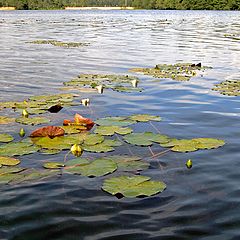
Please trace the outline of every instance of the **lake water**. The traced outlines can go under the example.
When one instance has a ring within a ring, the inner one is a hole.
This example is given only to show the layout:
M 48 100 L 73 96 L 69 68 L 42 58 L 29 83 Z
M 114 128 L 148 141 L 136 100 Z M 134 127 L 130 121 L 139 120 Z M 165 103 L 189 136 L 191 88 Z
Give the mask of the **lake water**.
M 93 119 L 106 116 L 128 115 L 138 113 L 145 113 L 162 116 L 162 122 L 142 125 L 134 131 L 157 131 L 178 138 L 210 137 L 224 139 L 227 144 L 221 148 L 188 153 L 171 153 L 152 159 L 148 148 L 124 146 L 116 149 L 116 154 L 131 152 L 142 157 L 151 164 L 151 168 L 140 173 L 155 180 L 164 181 L 168 188 L 162 193 L 149 198 L 119 199 L 100 190 L 103 179 L 109 177 L 91 178 L 69 175 L 47 181 L 0 187 L 0 239 L 22 239 L 27 240 L 54 239 L 115 240 L 119 239 L 136 240 L 196 239 L 213 240 L 240 240 L 240 176 L 238 168 L 240 167 L 239 151 L 240 123 L 240 97 L 223 96 L 211 90 L 214 85 L 228 79 L 240 79 L 240 42 L 225 37 L 224 34 L 240 33 L 240 12 L 210 11 L 15 11 L 11 12 L 0 12 L 0 101 L 23 100 L 32 95 L 59 93 L 64 81 L 68 81 L 81 73 L 106 73 L 129 74 L 128 69 L 136 67 L 151 67 L 161 63 L 192 62 L 214 67 L 187 82 L 179 82 L 168 79 L 154 81 L 151 77 L 137 74 L 141 81 L 139 85 L 145 89 L 142 93 L 122 93 L 106 90 L 103 95 L 95 94 L 81 93 L 81 97 L 91 97 L 91 108 L 79 106 L 64 109 L 56 115 L 51 115 L 53 124 L 60 124 L 63 118 L 69 118 L 77 112 Z M 78 48 L 60 48 L 48 45 L 36 45 L 25 43 L 38 39 L 52 39 L 71 42 L 90 42 L 89 46 Z M 40 167 L 44 161 L 62 161 L 66 152 L 59 155 L 51 156 L 37 154 L 20 157 L 25 166 Z M 0 125 L 0 133 L 7 132 L 18 138 L 19 125 Z M 193 168 L 188 170 L 184 164 L 190 157 L 193 161 Z M 151 150 L 156 153 L 164 150 L 155 143 Z M 83 156 L 97 156 L 84 152 Z M 9 112 L 13 117 L 17 113 Z

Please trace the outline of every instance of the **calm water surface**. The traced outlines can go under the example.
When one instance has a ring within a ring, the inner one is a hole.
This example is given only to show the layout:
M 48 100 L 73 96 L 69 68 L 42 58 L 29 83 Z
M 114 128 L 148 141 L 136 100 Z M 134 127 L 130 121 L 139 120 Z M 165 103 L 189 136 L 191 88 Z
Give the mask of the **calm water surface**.
M 60 124 L 63 118 L 68 118 L 77 112 L 95 119 L 99 117 L 144 113 L 160 115 L 163 121 L 153 125 L 145 124 L 134 131 L 158 131 L 176 138 L 211 137 L 224 139 L 227 143 L 224 147 L 213 150 L 188 153 L 172 153 L 153 159 L 147 148 L 124 146 L 116 149 L 116 154 L 128 152 L 128 148 L 135 154 L 143 156 L 151 165 L 150 169 L 141 173 L 157 180 L 164 181 L 168 188 L 161 194 L 149 198 L 125 199 L 117 199 L 100 190 L 102 182 L 106 177 L 95 178 L 67 175 L 57 179 L 13 186 L 0 187 L 0 239 L 13 239 L 36 240 L 40 239 L 89 240 L 147 239 L 156 240 L 174 239 L 235 240 L 240 239 L 240 176 L 239 172 L 240 98 L 224 96 L 212 91 L 213 85 L 227 79 L 240 79 L 240 42 L 223 37 L 225 33 L 240 33 L 240 12 L 182 11 L 54 11 L 17 11 L 15 12 L 0 12 L 0 101 L 22 100 L 32 95 L 51 93 L 59 93 L 63 81 L 68 81 L 80 73 L 110 73 L 129 74 L 128 70 L 133 67 L 149 67 L 159 63 L 200 62 L 214 68 L 205 72 L 202 77 L 196 77 L 187 82 L 177 82 L 166 79 L 155 81 L 150 77 L 139 75 L 144 92 L 140 93 L 119 93 L 108 90 L 102 95 L 82 93 L 80 97 L 91 97 L 92 104 L 90 108 L 76 107 L 65 109 L 56 115 L 49 115 L 54 124 Z M 45 45 L 33 45 L 26 42 L 38 39 L 54 39 L 62 41 L 89 42 L 90 46 L 74 49 L 66 49 Z M 66 152 L 59 155 L 50 157 L 38 154 L 21 157 L 22 165 L 30 167 L 40 167 L 44 161 L 62 161 Z M 7 132 L 13 134 L 18 140 L 17 132 L 20 126 L 0 126 L 0 133 Z M 193 168 L 188 171 L 185 166 L 185 161 L 190 158 L 193 160 Z M 156 144 L 152 148 L 155 154 L 163 150 Z M 82 156 L 97 156 L 85 152 Z M 9 111 L 8 115 L 17 116 Z

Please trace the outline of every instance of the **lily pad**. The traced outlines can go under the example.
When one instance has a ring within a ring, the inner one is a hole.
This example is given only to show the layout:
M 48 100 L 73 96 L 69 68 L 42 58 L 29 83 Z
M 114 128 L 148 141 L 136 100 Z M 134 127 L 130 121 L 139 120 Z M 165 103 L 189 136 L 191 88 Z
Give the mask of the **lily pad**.
M 61 150 L 55 149 L 41 149 L 38 151 L 42 154 L 47 155 L 53 155 L 57 154 L 61 152 Z
M 141 158 L 136 156 L 119 155 L 115 155 L 113 156 L 109 156 L 106 158 L 112 160 L 117 163 L 118 169 L 118 170 L 125 171 L 140 171 L 145 170 L 149 168 L 150 164 L 141 160 Z
M 130 71 L 135 72 L 142 73 L 146 75 L 150 75 L 156 78 L 166 78 L 178 81 L 188 81 L 198 73 L 196 72 L 202 71 L 211 67 L 202 66 L 201 62 L 197 64 L 189 63 L 177 63 L 173 65 L 169 64 L 159 64 L 157 65 L 153 68 L 135 68 L 130 70 Z
M 189 152 L 196 151 L 200 149 L 208 149 L 217 148 L 222 146 L 226 143 L 222 140 L 210 138 L 196 138 L 194 139 L 183 139 L 177 140 L 179 139 L 173 139 L 171 140 L 167 143 L 162 143 L 161 146 L 164 147 L 171 147 L 172 152 L 173 151 L 180 152 Z
M 24 142 L 13 142 L 0 146 L 0 156 L 10 156 L 8 157 L 15 156 L 19 156 L 26 155 L 37 152 L 40 149 L 36 146 L 32 146 L 34 145 L 32 143 Z
M 76 134 L 87 130 L 87 127 L 82 125 L 71 125 L 67 126 L 61 126 L 61 128 L 63 128 L 65 132 L 65 134 Z
M 8 157 L 4 157 L 0 156 L 0 163 L 1 165 L 10 166 L 14 166 L 19 164 L 20 162 L 20 160 L 13 158 Z
M 135 114 L 137 115 L 133 115 L 128 118 L 134 121 L 141 122 L 156 121 L 161 121 L 161 117 L 157 116 L 150 115 L 146 114 Z
M 217 91 L 221 94 L 223 95 L 234 96 L 240 96 L 240 80 L 227 80 L 220 83 L 221 84 L 216 84 L 214 88 L 211 90 Z
M 116 75 L 96 74 L 80 74 L 78 77 L 68 82 L 64 82 L 64 85 L 67 86 L 81 88 L 94 88 L 97 86 L 101 85 L 106 89 L 111 89 L 117 91 L 131 92 L 134 91 L 139 91 L 143 90 L 139 88 L 135 88 L 132 84 L 132 81 L 135 81 L 139 82 L 139 80 L 137 77 L 126 75 Z
M 7 174 L 13 173 L 11 174 L 15 173 L 19 173 L 25 170 L 25 168 L 17 167 L 2 167 L 4 168 L 0 168 L 0 176 Z
M 11 135 L 7 134 L 0 134 L 0 142 L 5 143 L 7 143 L 13 141 L 14 139 Z
M 84 141 L 84 144 L 87 145 L 91 146 L 102 143 L 104 141 L 104 137 L 98 134 L 89 134 L 91 135 L 87 135 Z
M 70 135 L 66 136 L 56 137 L 52 139 L 48 137 L 34 138 L 32 139 L 33 143 L 42 148 L 48 149 L 63 150 L 69 150 L 73 144 L 80 144 L 84 142 L 85 136 L 86 135 L 76 134 L 78 136 Z
M 16 181 L 22 178 L 23 177 L 19 174 L 9 173 L 8 173 L 1 175 L 0 173 L 0 184 L 8 184 L 12 182 L 12 181 Z
M 92 177 L 96 177 L 103 176 L 110 173 L 114 172 L 117 168 L 117 164 L 111 160 L 105 159 L 98 159 L 90 163 L 77 166 L 72 168 L 68 168 L 67 171 L 74 174 L 80 174 L 84 176 Z
M 7 124 L 15 122 L 15 118 L 11 118 L 3 116 L 0 116 L 0 125 L 3 124 Z
M 36 41 L 28 42 L 34 44 L 39 44 L 52 45 L 57 47 L 72 48 L 80 47 L 84 46 L 88 46 L 89 44 L 89 43 L 73 42 L 65 42 L 54 40 L 34 40 Z
M 47 169 L 60 169 L 64 167 L 65 165 L 63 163 L 55 162 L 47 162 L 43 164 L 43 167 Z
M 115 134 L 113 133 L 117 133 L 121 135 L 125 135 L 131 133 L 133 130 L 130 128 L 124 128 L 117 126 L 98 126 L 96 130 L 94 132 L 98 134 L 106 136 L 111 136 Z
M 50 121 L 49 119 L 42 117 L 26 118 L 22 118 L 24 117 L 16 119 L 16 122 L 21 124 L 30 125 L 37 125 L 47 123 L 51 122 Z
M 81 158 L 75 158 L 75 159 L 67 161 L 65 164 L 66 168 L 65 169 L 69 167 L 69 166 L 71 167 L 75 167 L 79 165 L 82 165 L 89 164 L 89 161 L 87 159 Z
M 94 122 L 98 125 L 105 126 L 120 126 L 122 127 L 127 126 L 133 124 L 137 123 L 136 122 L 136 121 L 131 120 L 126 117 L 108 117 L 104 118 L 98 119 Z
M 166 184 L 162 182 L 154 181 L 150 181 L 150 178 L 145 176 L 119 176 L 121 177 L 116 177 L 108 179 L 105 180 L 102 187 L 103 190 L 113 195 L 117 195 L 120 194 L 126 197 L 130 198 L 134 198 L 140 196 L 151 196 L 161 192 L 166 188 Z

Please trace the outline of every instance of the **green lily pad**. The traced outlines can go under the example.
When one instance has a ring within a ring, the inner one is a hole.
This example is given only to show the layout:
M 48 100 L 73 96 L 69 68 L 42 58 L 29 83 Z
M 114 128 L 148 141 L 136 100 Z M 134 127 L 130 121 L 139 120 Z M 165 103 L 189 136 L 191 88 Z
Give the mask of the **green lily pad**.
M 128 118 L 134 121 L 141 122 L 156 121 L 161 121 L 161 118 L 159 116 L 155 116 L 146 114 L 135 114 L 137 115 L 133 115 Z
M 199 148 L 197 149 L 212 149 L 220 147 L 224 145 L 226 143 L 222 140 L 211 138 L 194 138 L 196 139 L 192 139 L 192 140 L 197 142 L 198 143 L 197 147 Z
M 74 174 L 80 174 L 84 176 L 92 177 L 96 177 L 103 176 L 110 173 L 114 172 L 117 168 L 117 164 L 111 160 L 106 159 L 99 159 L 90 163 L 82 165 L 77 166 L 72 168 L 68 168 L 67 171 Z
M 11 135 L 7 134 L 0 134 L 0 142 L 5 143 L 7 143 L 13 141 L 14 139 Z
M 87 145 L 93 146 L 94 145 L 102 143 L 104 141 L 104 137 L 98 134 L 89 134 L 91 135 L 87 135 L 84 141 L 84 144 Z
M 63 163 L 55 162 L 47 162 L 43 164 L 43 167 L 47 169 L 60 169 L 64 167 L 65 165 Z
M 189 152 L 196 151 L 200 149 L 208 149 L 217 148 L 222 146 L 226 143 L 222 140 L 210 138 L 196 138 L 194 139 L 180 139 L 182 140 L 174 139 L 171 140 L 167 143 L 162 143 L 161 146 L 164 147 L 171 147 L 172 152 L 173 151 L 180 152 Z
M 150 178 L 145 176 L 119 176 L 121 177 L 116 177 L 108 179 L 105 180 L 102 187 L 103 190 L 113 195 L 121 194 L 122 195 L 129 198 L 134 198 L 140 196 L 151 196 L 161 192 L 166 188 L 166 184 L 162 182 L 154 181 L 150 181 Z
M 33 138 L 32 140 L 34 144 L 41 147 L 42 148 L 46 149 L 61 150 L 69 150 L 73 144 L 82 144 L 86 136 L 86 134 L 76 134 L 76 137 L 75 135 L 71 135 L 56 137 L 52 139 L 48 137 Z
M 136 121 L 131 120 L 126 117 L 108 117 L 104 118 L 98 119 L 94 122 L 98 125 L 107 126 L 120 126 L 122 127 L 127 126 L 133 124 L 137 123 L 136 122 Z
M 116 147 L 122 145 L 122 143 L 116 140 L 107 139 L 105 140 L 101 143 L 94 145 L 87 145 L 83 144 L 82 146 L 85 151 L 91 152 L 95 152 L 99 153 L 104 152 L 109 152 L 114 151 L 114 148 L 112 147 Z
M 227 80 L 220 83 L 221 84 L 216 84 L 214 88 L 211 90 L 217 91 L 221 94 L 223 95 L 234 96 L 240 96 L 240 80 Z
M 0 176 L 7 174 L 19 173 L 25 170 L 25 168 L 17 167 L 3 167 L 5 168 L 0 168 Z
M 140 171 L 145 170 L 149 168 L 150 164 L 141 160 L 141 158 L 136 156 L 119 155 L 116 155 L 112 156 L 108 156 L 107 159 L 109 159 L 117 163 L 118 169 L 118 170 L 125 171 Z
M 187 63 L 177 63 L 173 65 L 169 64 L 159 64 L 157 65 L 153 68 L 137 68 L 131 69 L 132 72 L 136 72 L 141 73 L 152 76 L 156 78 L 163 78 L 170 79 L 178 81 L 188 81 L 193 77 L 199 72 L 203 71 L 211 67 L 202 66 L 201 62 L 197 64 Z
M 32 143 L 24 142 L 13 142 L 0 146 L 0 156 L 10 156 L 8 157 L 15 156 L 19 156 L 26 155 L 37 152 L 40 149 L 36 146 L 32 146 L 34 145 Z
M 96 130 L 94 132 L 98 134 L 106 136 L 111 136 L 115 134 L 113 133 L 117 133 L 121 135 L 125 135 L 131 133 L 133 130 L 130 128 L 124 128 L 117 126 L 98 126 Z
M 0 156 L 0 163 L 1 165 L 10 166 L 14 166 L 19 164 L 20 162 L 20 160 L 13 158 Z
M 0 125 L 3 124 L 7 124 L 15 122 L 15 118 L 11 118 L 3 116 L 0 116 Z
M 21 124 L 30 125 L 37 125 L 47 123 L 51 122 L 50 121 L 49 119 L 42 117 L 25 118 L 24 118 L 23 117 L 21 118 L 16 119 L 16 122 Z
M 86 88 L 94 88 L 97 86 L 101 85 L 104 87 L 102 88 L 111 89 L 117 91 L 131 92 L 134 91 L 139 91 L 143 90 L 139 88 L 135 88 L 132 84 L 132 81 L 136 81 L 139 82 L 139 80 L 137 77 L 126 75 L 115 75 L 95 74 L 81 74 L 76 78 L 72 79 L 71 81 L 65 82 L 64 81 L 64 85 L 69 87 Z
M 88 46 L 89 44 L 89 43 L 73 42 L 65 42 L 54 40 L 36 40 L 28 43 L 37 44 L 41 44 L 52 45 L 57 47 L 72 48 L 76 48 L 84 46 Z

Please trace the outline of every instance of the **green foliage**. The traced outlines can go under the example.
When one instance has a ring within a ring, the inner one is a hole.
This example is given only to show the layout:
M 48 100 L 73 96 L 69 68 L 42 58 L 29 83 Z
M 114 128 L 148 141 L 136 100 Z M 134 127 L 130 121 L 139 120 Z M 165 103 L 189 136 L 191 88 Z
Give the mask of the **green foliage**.
M 129 198 L 132 198 L 140 196 L 151 196 L 163 191 L 166 187 L 165 183 L 156 181 L 150 181 L 150 178 L 145 176 L 119 176 L 121 177 L 116 177 L 108 179 L 105 180 L 102 187 L 103 190 L 113 195 L 121 194 L 122 195 Z
M 227 80 L 220 83 L 221 84 L 216 84 L 214 88 L 211 90 L 217 91 L 223 95 L 234 96 L 240 96 L 240 80 Z

